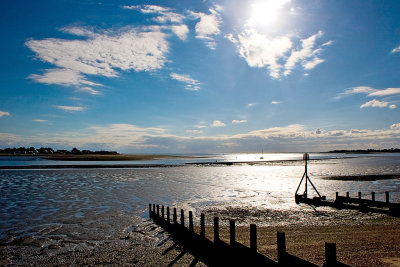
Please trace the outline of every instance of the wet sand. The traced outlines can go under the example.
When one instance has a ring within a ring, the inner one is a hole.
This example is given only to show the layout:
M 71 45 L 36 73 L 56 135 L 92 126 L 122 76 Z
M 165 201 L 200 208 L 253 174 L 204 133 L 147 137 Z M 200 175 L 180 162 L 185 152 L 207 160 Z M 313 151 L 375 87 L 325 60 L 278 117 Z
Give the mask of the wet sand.
M 170 237 L 168 233 L 156 225 L 149 219 L 136 219 L 140 221 L 131 221 L 124 226 L 125 231 L 120 231 L 104 239 L 98 239 L 94 236 L 77 235 L 74 239 L 59 242 L 37 239 L 29 236 L 8 242 L 3 242 L 0 246 L 0 266 L 103 266 L 107 265 L 124 266 L 203 266 L 205 265 L 188 253 Z M 277 219 L 277 223 L 271 226 L 258 226 L 258 251 L 272 259 L 277 260 L 276 245 L 276 231 L 285 232 L 288 253 L 322 266 L 324 259 L 324 242 L 333 242 L 337 244 L 337 257 L 339 261 L 354 266 L 400 266 L 400 219 L 383 215 L 374 216 L 370 214 L 365 214 L 366 219 L 356 221 L 344 218 L 333 220 L 331 224 L 318 222 L 314 225 L 305 220 L 298 222 L 292 218 L 291 214 L 287 214 L 288 219 Z M 248 223 L 258 223 L 256 219 L 264 220 L 266 211 L 258 210 L 246 214 L 242 208 L 218 209 L 213 208 L 204 211 L 207 219 L 206 236 L 213 241 L 213 225 L 209 223 L 215 215 L 221 217 L 220 237 L 224 242 L 229 243 L 229 218 L 235 218 L 239 222 L 236 231 L 236 240 L 249 247 L 249 230 Z M 53 234 L 63 234 L 67 230 L 55 230 Z M 309 216 L 311 222 L 314 218 L 311 213 L 298 216 Z M 77 229 L 70 228 L 68 232 L 74 233 Z M 195 231 L 199 233 L 199 227 L 195 226 Z M 275 216 L 280 212 L 274 210 Z M 139 225 L 133 227 L 128 224 Z

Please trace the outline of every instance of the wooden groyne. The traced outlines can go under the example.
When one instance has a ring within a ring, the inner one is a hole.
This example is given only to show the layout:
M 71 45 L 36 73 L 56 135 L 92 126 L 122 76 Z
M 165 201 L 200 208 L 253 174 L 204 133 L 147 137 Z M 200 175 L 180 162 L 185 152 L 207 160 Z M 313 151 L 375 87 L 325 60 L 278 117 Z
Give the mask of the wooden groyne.
M 385 214 L 397 217 L 400 217 L 400 203 L 396 203 L 390 202 L 389 192 L 385 192 L 385 201 L 380 201 L 376 200 L 376 192 L 371 192 L 371 199 L 362 198 L 362 193 L 358 191 L 358 196 L 355 198 L 350 196 L 348 191 L 345 196 L 341 196 L 337 191 L 335 200 L 328 200 L 324 197 L 320 197 L 308 198 L 307 195 L 303 195 L 295 194 L 295 202 L 298 204 L 303 203 L 310 204 L 316 206 L 326 206 L 333 207 L 339 209 L 347 209 L 358 210 L 364 212 L 372 212 Z
M 235 220 L 230 220 L 229 228 L 230 232 L 229 245 L 220 239 L 219 228 L 219 217 L 213 217 L 213 241 L 206 238 L 205 215 L 201 213 L 200 222 L 200 232 L 196 233 L 194 229 L 193 218 L 193 213 L 189 211 L 187 221 L 185 218 L 185 213 L 183 209 L 180 210 L 179 223 L 177 209 L 153 204 L 149 204 L 149 216 L 157 224 L 169 232 L 176 242 L 183 246 L 183 249 L 191 254 L 196 258 L 209 266 L 314 266 L 319 266 L 310 262 L 290 254 L 286 250 L 286 238 L 284 232 L 277 232 L 277 262 L 258 252 L 257 243 L 257 226 L 254 224 L 250 224 L 250 246 L 248 247 L 236 241 L 236 235 Z M 325 243 L 325 262 L 322 266 L 349 266 L 338 261 L 336 255 L 336 243 Z M 188 226 L 184 225 L 188 221 Z

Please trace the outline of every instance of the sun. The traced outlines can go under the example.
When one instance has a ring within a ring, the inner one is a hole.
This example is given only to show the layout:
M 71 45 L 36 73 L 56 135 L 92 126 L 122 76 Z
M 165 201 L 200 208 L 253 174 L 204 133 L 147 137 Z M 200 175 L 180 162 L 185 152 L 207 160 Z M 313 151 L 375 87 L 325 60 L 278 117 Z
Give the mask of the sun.
M 290 0 L 264 0 L 251 5 L 252 9 L 250 18 L 248 22 L 250 26 L 271 26 L 279 20 L 279 12 L 282 7 L 286 4 L 290 2 Z

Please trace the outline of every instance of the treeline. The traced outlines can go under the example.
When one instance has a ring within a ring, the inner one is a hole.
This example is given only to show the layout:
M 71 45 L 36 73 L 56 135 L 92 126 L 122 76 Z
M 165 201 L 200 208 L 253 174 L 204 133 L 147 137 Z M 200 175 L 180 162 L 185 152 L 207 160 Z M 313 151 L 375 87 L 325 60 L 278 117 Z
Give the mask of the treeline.
M 400 149 L 398 148 L 391 148 L 389 149 L 372 149 L 360 150 L 362 149 L 354 150 L 337 150 L 329 151 L 329 153 L 400 153 Z
M 18 154 L 27 155 L 38 155 L 59 154 L 84 155 L 90 154 L 103 155 L 117 155 L 119 154 L 115 151 L 99 151 L 81 150 L 74 148 L 71 150 L 54 150 L 53 148 L 47 147 L 42 147 L 38 149 L 31 147 L 28 148 L 22 147 L 17 148 L 13 147 L 15 148 L 10 148 L 0 149 L 0 153 L 3 154 L 9 154 L 20 155 Z

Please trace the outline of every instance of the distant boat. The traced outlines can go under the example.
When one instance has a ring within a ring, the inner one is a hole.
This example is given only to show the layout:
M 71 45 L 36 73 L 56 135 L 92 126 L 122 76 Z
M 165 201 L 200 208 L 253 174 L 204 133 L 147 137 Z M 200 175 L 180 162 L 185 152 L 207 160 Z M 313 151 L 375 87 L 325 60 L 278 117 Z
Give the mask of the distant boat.
M 263 151 L 262 149 L 262 154 L 259 159 L 264 159 L 263 155 Z

